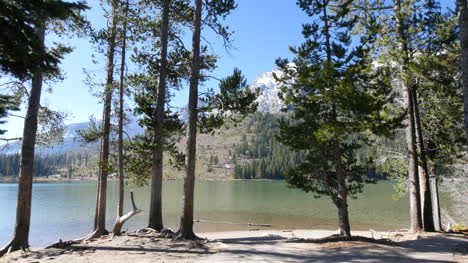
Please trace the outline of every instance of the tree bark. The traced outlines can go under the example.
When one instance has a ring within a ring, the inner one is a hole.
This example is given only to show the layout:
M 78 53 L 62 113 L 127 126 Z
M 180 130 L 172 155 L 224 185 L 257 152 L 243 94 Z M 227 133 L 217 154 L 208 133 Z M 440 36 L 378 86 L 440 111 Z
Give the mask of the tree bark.
M 125 4 L 123 18 L 124 16 L 122 43 L 121 65 L 120 72 L 119 97 L 119 112 L 118 135 L 118 165 L 119 187 L 119 194 L 117 214 L 117 219 L 113 229 L 113 235 L 120 235 L 123 224 L 126 220 L 121 223 L 121 219 L 123 215 L 124 199 L 124 179 L 123 146 L 123 132 L 124 110 L 124 84 L 126 49 L 127 17 L 129 1 L 127 0 Z
M 432 167 L 432 175 L 430 176 L 431 188 L 433 210 L 433 213 L 434 227 L 436 231 L 441 231 L 442 229 L 441 221 L 440 208 L 439 196 L 438 187 L 437 168 L 434 164 Z
M 467 0 L 457 0 L 456 2 L 458 11 L 460 31 L 459 31 L 462 50 L 461 59 L 462 57 L 462 83 L 463 87 L 464 109 L 464 124 L 466 136 L 466 145 L 468 151 L 468 23 L 467 4 Z
M 161 3 L 163 4 L 161 30 L 160 34 L 161 44 L 161 58 L 159 77 L 157 100 L 157 102 L 154 119 L 154 147 L 152 153 L 152 171 L 151 184 L 150 205 L 149 222 L 148 227 L 159 231 L 163 230 L 162 208 L 162 188 L 163 166 L 163 146 L 165 138 L 164 133 L 164 120 L 166 96 L 167 55 L 169 24 L 169 8 L 170 0 L 165 0 Z
M 102 139 L 99 169 L 99 182 L 98 187 L 99 197 L 97 201 L 97 206 L 96 227 L 94 232 L 89 238 L 95 238 L 108 233 L 105 227 L 106 213 L 107 180 L 109 165 L 109 153 L 110 131 L 110 121 L 113 86 L 114 62 L 116 35 L 116 29 L 117 21 L 116 17 L 117 7 L 117 1 L 115 0 L 112 3 L 112 21 L 110 29 L 110 35 L 108 40 L 107 65 L 107 70 L 106 84 L 104 94 L 103 126 L 103 135 Z
M 423 225 L 423 231 L 435 232 L 433 217 L 433 208 L 432 203 L 428 169 L 425 146 L 423 138 L 421 123 L 420 119 L 419 106 L 416 90 L 413 87 L 413 93 L 412 95 L 413 101 L 415 125 L 417 141 L 417 145 L 419 149 L 419 159 L 418 166 L 420 187 L 421 209 Z
M 338 210 L 338 214 L 340 231 L 340 235 L 343 235 L 347 237 L 351 237 L 349 218 L 348 212 L 347 195 L 347 190 L 345 176 L 345 172 L 343 167 L 341 149 L 339 142 L 335 142 L 335 159 L 337 182 L 337 190 L 338 194 L 336 203 Z
M 202 0 L 195 0 L 195 7 L 192 42 L 192 59 L 190 83 L 189 99 L 188 112 L 189 110 L 188 127 L 188 136 L 186 152 L 186 168 L 184 180 L 183 205 L 179 231 L 178 232 L 178 238 L 191 239 L 196 238 L 193 229 L 194 192 L 195 182 L 196 147 L 197 125 L 198 111 L 197 113 L 198 89 L 200 70 L 200 51 L 201 29 Z
M 40 102 L 42 89 L 43 74 L 40 69 L 34 73 L 31 84 L 31 88 L 26 116 L 24 124 L 19 179 L 15 229 L 12 241 L 0 250 L 0 257 L 10 251 L 14 251 L 29 248 L 29 236 L 31 216 L 32 185 L 34 160 L 36 140 L 36 136 L 38 124 L 38 114 L 40 106 Z M 43 24 L 37 28 L 37 34 L 43 46 L 45 37 L 45 25 Z
M 418 173 L 418 159 L 416 149 L 416 137 L 413 102 L 412 95 L 412 88 L 407 79 L 410 76 L 406 76 L 409 72 L 409 62 L 407 40 L 404 22 L 402 17 L 401 4 L 401 0 L 394 0 L 394 10 L 396 22 L 396 31 L 399 51 L 401 51 L 403 58 L 398 61 L 400 69 L 400 84 L 402 85 L 402 89 L 405 107 L 407 110 L 407 117 L 405 121 L 406 127 L 406 140 L 408 155 L 408 167 L 410 206 L 410 232 L 418 232 L 422 230 L 422 225 L 419 182 Z

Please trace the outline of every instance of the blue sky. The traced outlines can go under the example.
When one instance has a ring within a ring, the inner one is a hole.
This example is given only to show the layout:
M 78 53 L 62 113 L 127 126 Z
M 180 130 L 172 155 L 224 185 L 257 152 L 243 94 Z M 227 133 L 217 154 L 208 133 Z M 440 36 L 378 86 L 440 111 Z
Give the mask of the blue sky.
M 238 8 L 226 19 L 225 24 L 229 25 L 235 32 L 233 38 L 233 47 L 228 54 L 222 46 L 222 41 L 207 29 L 203 32 L 211 43 L 215 53 L 221 56 L 216 70 L 212 75 L 221 78 L 230 74 L 235 67 L 240 68 L 246 76 L 250 85 L 254 81 L 256 76 L 263 72 L 272 70 L 275 66 L 274 62 L 277 57 L 290 57 L 288 46 L 300 44 L 303 40 L 301 34 L 301 24 L 307 22 L 308 18 L 296 5 L 294 0 L 237 0 Z M 84 83 L 85 76 L 82 69 L 92 70 L 99 74 L 104 75 L 104 64 L 98 66 L 91 63 L 93 48 L 86 39 L 72 38 L 64 41 L 75 48 L 74 52 L 64 58 L 62 68 L 68 78 L 64 81 L 53 86 L 53 94 L 43 93 L 42 103 L 47 104 L 53 109 L 65 111 L 72 114 L 67 123 L 83 122 L 87 121 L 90 115 L 94 115 L 99 119 L 102 113 L 102 106 L 99 99 L 93 96 Z M 93 8 L 87 12 L 87 17 L 93 24 L 103 26 L 106 20 L 102 17 L 102 11 L 97 0 L 88 0 L 88 4 Z M 3 128 L 8 130 L 6 137 L 21 136 L 24 120 L 11 117 Z M 173 105 L 179 107 L 185 105 L 188 99 L 187 88 L 176 94 Z M 216 87 L 216 81 L 207 82 L 207 86 Z M 185 37 L 190 40 L 190 35 Z

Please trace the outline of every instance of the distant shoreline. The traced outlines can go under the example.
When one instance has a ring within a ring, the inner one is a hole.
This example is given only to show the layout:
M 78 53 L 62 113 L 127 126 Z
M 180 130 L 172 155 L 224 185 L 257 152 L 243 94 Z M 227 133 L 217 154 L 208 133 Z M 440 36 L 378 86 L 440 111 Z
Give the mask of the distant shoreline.
M 97 177 L 82 177 L 62 178 L 40 177 L 34 177 L 32 182 L 39 183 L 56 182 L 65 181 L 63 182 L 72 181 L 97 181 Z M 249 181 L 253 182 L 264 181 L 286 181 L 286 179 L 237 179 L 230 177 L 197 177 L 196 180 L 201 181 Z M 7 176 L 5 177 L 0 177 L 0 183 L 18 183 L 18 177 Z M 165 178 L 162 180 L 166 181 L 183 180 L 182 176 L 181 178 Z M 115 181 L 119 179 L 115 177 L 109 177 L 108 180 L 111 181 Z M 374 181 L 392 181 L 390 180 L 386 180 L 380 179 Z M 128 180 L 127 178 L 124 180 Z
M 81 178 L 77 177 L 67 178 L 61 178 L 39 177 L 34 177 L 33 180 L 34 183 L 58 182 L 77 181 L 97 181 L 97 177 L 85 177 Z M 224 177 L 215 178 L 211 177 L 198 177 L 197 180 L 202 181 L 282 181 L 284 180 L 262 179 L 235 179 Z M 10 176 L 8 177 L 0 177 L 0 183 L 17 183 L 19 178 Z M 163 181 L 168 181 L 183 180 L 183 178 L 164 178 Z M 111 181 L 116 181 L 119 179 L 114 177 L 109 177 L 108 180 Z M 125 179 L 126 181 L 129 179 Z

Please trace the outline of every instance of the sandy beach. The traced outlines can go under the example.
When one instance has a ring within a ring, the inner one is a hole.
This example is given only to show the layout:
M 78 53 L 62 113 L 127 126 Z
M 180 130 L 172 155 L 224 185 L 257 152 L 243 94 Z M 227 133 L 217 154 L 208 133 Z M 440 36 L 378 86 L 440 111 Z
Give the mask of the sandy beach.
M 83 242 L 79 244 L 61 245 L 57 248 L 39 249 L 33 249 L 29 252 L 14 252 L 0 259 L 0 262 L 65 262 L 69 263 L 88 262 L 102 263 L 107 262 L 468 262 L 468 239 L 466 235 L 460 234 L 427 233 L 417 234 L 406 234 L 402 232 L 389 232 L 357 231 L 353 232 L 354 239 L 345 241 L 341 237 L 333 236 L 336 231 L 324 230 L 267 230 L 258 231 L 200 233 L 199 237 L 206 238 L 201 242 L 185 241 L 173 241 L 169 238 L 161 237 L 159 233 L 129 233 L 119 237 L 112 238 L 108 236 L 95 240 Z

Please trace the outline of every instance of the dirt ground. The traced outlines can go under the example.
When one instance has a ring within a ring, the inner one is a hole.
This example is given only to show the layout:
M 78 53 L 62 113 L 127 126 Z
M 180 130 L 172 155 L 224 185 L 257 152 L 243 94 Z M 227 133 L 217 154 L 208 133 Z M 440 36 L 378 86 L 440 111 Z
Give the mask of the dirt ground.
M 225 232 L 203 233 L 198 235 L 206 239 L 199 242 L 187 241 L 173 241 L 169 238 L 163 238 L 157 233 L 129 233 L 119 237 L 107 237 L 78 244 L 60 245 L 60 248 L 39 249 L 26 252 L 15 252 L 0 258 L 0 262 L 27 262 L 31 263 L 48 262 L 65 262 L 69 263 L 94 262 L 98 263 L 111 262 L 260 262 L 439 262 L 468 262 L 468 236 L 461 234 L 444 234 L 438 233 L 411 235 L 400 232 L 387 232 L 361 231 L 353 232 L 354 239 L 348 240 L 333 235 L 335 231 L 323 230 L 279 230 L 274 231 Z

